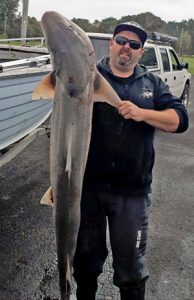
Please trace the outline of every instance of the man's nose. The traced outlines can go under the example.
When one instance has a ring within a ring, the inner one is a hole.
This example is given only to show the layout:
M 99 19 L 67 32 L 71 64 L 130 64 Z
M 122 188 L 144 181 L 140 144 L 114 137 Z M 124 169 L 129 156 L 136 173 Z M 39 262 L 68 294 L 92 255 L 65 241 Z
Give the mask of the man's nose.
M 129 48 L 131 49 L 130 45 L 131 44 L 127 43 L 122 47 Z

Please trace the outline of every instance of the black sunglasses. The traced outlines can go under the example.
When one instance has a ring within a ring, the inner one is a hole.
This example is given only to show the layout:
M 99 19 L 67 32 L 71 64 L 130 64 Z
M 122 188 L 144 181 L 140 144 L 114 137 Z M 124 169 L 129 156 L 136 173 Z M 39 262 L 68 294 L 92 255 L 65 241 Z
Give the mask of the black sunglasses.
M 121 46 L 125 46 L 128 43 L 130 47 L 131 48 L 135 50 L 137 50 L 141 48 L 142 46 L 141 42 L 134 40 L 130 40 L 124 37 L 120 36 L 116 36 L 114 40 L 115 40 L 117 44 Z

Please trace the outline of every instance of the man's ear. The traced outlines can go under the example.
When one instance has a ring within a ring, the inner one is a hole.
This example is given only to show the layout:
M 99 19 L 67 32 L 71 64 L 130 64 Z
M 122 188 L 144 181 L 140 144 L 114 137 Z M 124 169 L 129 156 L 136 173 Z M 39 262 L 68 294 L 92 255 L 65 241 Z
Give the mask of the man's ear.
M 113 38 L 111 38 L 110 41 L 109 46 L 112 46 L 113 44 Z
M 113 38 L 111 38 L 109 43 L 109 47 L 110 49 L 113 45 Z
M 141 49 L 141 54 L 139 58 L 140 60 L 141 58 L 144 53 L 144 48 Z

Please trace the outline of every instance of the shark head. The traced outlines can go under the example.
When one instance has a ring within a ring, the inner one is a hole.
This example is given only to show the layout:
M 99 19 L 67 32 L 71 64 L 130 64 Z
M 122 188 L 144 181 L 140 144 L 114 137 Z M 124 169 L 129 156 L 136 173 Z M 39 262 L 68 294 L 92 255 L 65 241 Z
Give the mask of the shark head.
M 90 78 L 91 74 L 91 70 L 95 70 L 95 63 L 94 50 L 90 41 L 88 37 L 82 29 L 72 22 L 58 13 L 51 11 L 45 13 L 42 17 L 41 24 L 44 34 L 48 49 L 50 53 L 53 67 L 53 71 L 56 78 L 56 82 L 62 87 L 68 91 L 71 97 L 75 97 L 82 93 Z

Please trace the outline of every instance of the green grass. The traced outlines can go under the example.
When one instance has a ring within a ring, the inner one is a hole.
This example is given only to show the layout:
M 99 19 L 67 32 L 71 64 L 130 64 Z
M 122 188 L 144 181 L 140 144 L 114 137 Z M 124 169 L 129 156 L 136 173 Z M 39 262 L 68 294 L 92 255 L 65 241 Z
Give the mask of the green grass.
M 27 41 L 26 45 L 29 46 L 35 46 L 40 43 L 39 42 L 39 41 Z M 22 42 L 16 41 L 12 41 L 10 44 L 10 45 L 15 46 L 21 46 Z
M 31 47 L 35 46 L 39 46 L 41 45 L 40 41 L 36 40 L 37 41 L 27 41 L 26 45 L 29 46 L 33 46 Z M 21 46 L 22 44 L 22 42 L 16 41 L 11 41 L 9 44 L 11 46 Z M 2 44 L 8 44 L 7 42 L 0 42 Z M 45 47 L 45 44 L 42 46 Z
M 180 61 L 187 62 L 189 65 L 188 71 L 193 75 L 194 75 L 194 56 L 182 56 L 178 59 L 180 59 Z

